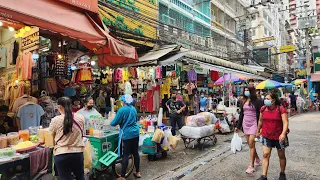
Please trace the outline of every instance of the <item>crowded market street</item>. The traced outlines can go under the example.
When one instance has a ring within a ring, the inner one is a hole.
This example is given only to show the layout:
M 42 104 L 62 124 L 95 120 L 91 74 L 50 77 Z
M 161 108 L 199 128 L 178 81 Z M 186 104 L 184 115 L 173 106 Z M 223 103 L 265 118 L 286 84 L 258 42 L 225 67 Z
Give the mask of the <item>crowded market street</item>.
M 150 163 L 146 164 L 148 167 L 145 172 L 150 172 L 155 175 L 143 178 L 143 180 L 151 179 L 164 180 L 174 179 L 191 180 L 256 180 L 261 174 L 261 168 L 260 166 L 255 174 L 247 175 L 244 170 L 246 169 L 248 162 L 247 153 L 248 155 L 248 149 L 247 144 L 244 144 L 244 149 L 236 154 L 232 154 L 230 151 L 230 142 L 232 135 L 222 137 L 220 135 L 218 140 L 223 139 L 214 147 L 218 151 L 212 151 L 212 148 L 204 150 L 207 152 L 202 152 L 202 155 L 197 156 L 188 162 L 183 158 L 186 153 L 178 153 L 181 155 L 173 157 L 179 159 L 168 163 L 163 162 L 162 165 Z M 318 155 L 320 144 L 319 138 L 320 134 L 320 113 L 309 113 L 290 118 L 290 129 L 291 131 L 289 136 L 290 146 L 286 149 L 287 159 L 287 170 L 286 172 L 288 180 L 320 180 L 320 159 Z M 270 179 L 274 180 L 278 178 L 279 170 L 279 164 L 276 152 L 275 150 L 271 155 L 271 159 L 269 175 Z M 262 153 L 261 145 L 257 145 L 258 154 L 261 155 Z M 153 172 L 154 166 L 158 171 Z

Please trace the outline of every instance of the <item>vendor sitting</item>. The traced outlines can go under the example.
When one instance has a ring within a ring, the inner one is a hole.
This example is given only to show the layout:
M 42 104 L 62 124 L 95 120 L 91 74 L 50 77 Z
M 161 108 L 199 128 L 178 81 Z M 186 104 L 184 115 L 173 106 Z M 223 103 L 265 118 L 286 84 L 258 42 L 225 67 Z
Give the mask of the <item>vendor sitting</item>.
M 77 112 L 79 114 L 83 115 L 85 119 L 85 123 L 90 122 L 91 116 L 101 116 L 101 115 L 94 107 L 94 101 L 92 97 L 87 97 L 89 98 L 86 98 L 84 103 L 84 107 Z

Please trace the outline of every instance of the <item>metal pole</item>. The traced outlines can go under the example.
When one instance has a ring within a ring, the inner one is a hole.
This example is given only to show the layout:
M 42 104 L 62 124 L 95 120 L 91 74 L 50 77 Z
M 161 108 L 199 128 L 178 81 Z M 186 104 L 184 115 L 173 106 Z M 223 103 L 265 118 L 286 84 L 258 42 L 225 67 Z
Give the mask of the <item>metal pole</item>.
M 306 70 L 307 74 L 307 80 L 309 80 L 310 72 L 311 71 L 310 64 L 310 48 L 309 35 L 308 28 L 309 30 L 308 25 L 305 30 L 306 47 L 306 62 L 307 66 Z M 305 4 L 305 17 L 308 17 L 308 6 L 309 5 Z M 309 94 L 310 85 L 308 81 L 307 82 L 307 94 Z

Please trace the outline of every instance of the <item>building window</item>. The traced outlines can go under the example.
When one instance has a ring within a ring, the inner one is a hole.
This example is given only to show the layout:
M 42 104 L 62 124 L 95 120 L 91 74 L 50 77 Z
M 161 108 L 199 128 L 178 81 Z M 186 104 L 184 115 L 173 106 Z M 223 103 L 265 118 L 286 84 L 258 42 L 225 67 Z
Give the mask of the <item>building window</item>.
M 252 36 L 256 36 L 256 29 L 252 29 Z
M 268 34 L 268 31 L 266 27 L 264 27 L 264 33 L 267 37 Z
M 268 18 L 268 17 L 267 13 L 263 11 L 263 16 L 266 21 Z

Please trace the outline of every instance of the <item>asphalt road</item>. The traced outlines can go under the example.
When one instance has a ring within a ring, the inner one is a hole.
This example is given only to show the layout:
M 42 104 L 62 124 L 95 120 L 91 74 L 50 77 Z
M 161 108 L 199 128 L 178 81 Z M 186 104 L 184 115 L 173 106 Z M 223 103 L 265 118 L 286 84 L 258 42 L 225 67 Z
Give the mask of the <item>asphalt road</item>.
M 205 180 L 254 180 L 260 177 L 261 171 L 261 167 L 257 167 L 257 171 L 249 176 L 245 171 L 249 164 L 249 152 L 247 144 L 243 144 L 243 150 L 233 155 L 230 151 L 230 142 L 232 134 L 226 135 L 217 135 L 218 143 L 214 146 L 207 146 L 204 150 L 192 149 L 185 149 L 181 141 L 177 150 L 169 152 L 167 159 L 149 162 L 146 156 L 141 156 L 141 171 L 143 178 L 140 180 L 149 180 L 153 179 L 162 180 L 173 179 L 194 180 L 198 179 Z M 298 116 L 291 118 L 289 127 L 291 131 L 289 135 L 290 146 L 286 149 L 287 159 L 287 170 L 286 172 L 288 180 L 320 180 L 320 159 L 319 155 L 320 149 L 320 113 L 312 113 Z M 279 164 L 276 151 L 274 150 L 271 156 L 268 179 L 278 179 L 279 173 Z M 262 151 L 261 144 L 257 143 L 258 154 L 262 157 Z M 129 180 L 135 179 L 130 176 Z

